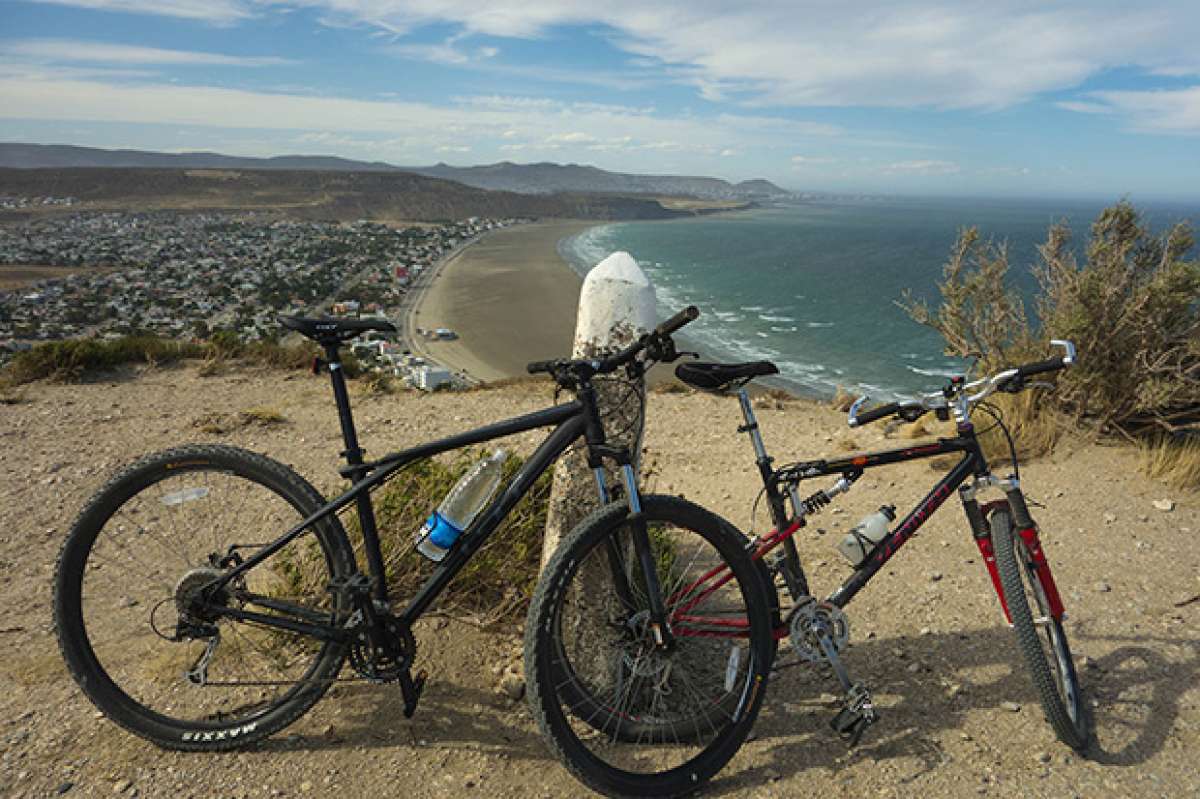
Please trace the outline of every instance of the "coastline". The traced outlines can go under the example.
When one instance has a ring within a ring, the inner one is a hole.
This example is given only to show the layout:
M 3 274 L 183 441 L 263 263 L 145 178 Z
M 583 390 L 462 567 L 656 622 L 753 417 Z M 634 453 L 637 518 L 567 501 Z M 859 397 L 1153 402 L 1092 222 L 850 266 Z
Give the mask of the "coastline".
M 488 382 L 523 375 L 529 361 L 570 355 L 582 277 L 558 254 L 559 241 L 601 223 L 595 221 L 552 220 L 505 228 L 488 233 L 453 254 L 440 264 L 416 300 L 405 327 L 448 328 L 458 334 L 455 340 L 429 341 L 407 332 L 415 351 L 446 367 L 479 381 Z

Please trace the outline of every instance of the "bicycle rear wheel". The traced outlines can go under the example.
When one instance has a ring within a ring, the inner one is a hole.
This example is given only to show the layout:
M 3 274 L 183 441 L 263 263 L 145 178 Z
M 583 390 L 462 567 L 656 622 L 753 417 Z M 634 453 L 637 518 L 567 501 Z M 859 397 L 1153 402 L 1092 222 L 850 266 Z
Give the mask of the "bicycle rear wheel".
M 324 504 L 316 490 L 292 470 L 260 455 L 227 446 L 188 446 L 147 456 L 119 473 L 90 501 L 73 527 L 60 554 L 55 583 L 54 612 L 59 645 L 73 678 L 97 707 L 117 724 L 164 747 L 180 749 L 228 749 L 266 736 L 294 721 L 322 696 L 343 664 L 344 644 L 315 640 L 277 627 L 249 624 L 209 610 L 196 611 L 199 592 L 235 564 L 243 562 Z M 329 583 L 352 572 L 354 557 L 338 520 L 329 516 L 225 588 L 213 602 L 232 608 L 317 624 L 341 623 L 347 614 Z
M 1078 752 L 1084 750 L 1089 742 L 1089 727 L 1080 687 L 1066 636 L 1060 620 L 1053 617 L 1047 597 L 1035 570 L 1032 557 L 1024 540 L 1016 533 L 1009 510 L 996 510 L 991 516 L 991 539 L 1006 603 L 1023 657 L 1029 669 L 1047 719 L 1059 738 Z M 1036 617 L 1031 611 L 1031 603 L 1037 612 Z
M 654 647 L 643 577 L 632 547 L 627 505 L 617 502 L 595 512 L 571 531 L 548 564 L 532 600 L 526 631 L 526 670 L 530 704 L 546 738 L 568 769 L 589 787 L 609 795 L 670 796 L 694 790 L 720 770 L 736 752 L 750 730 L 763 700 L 772 652 L 770 609 L 760 571 L 746 553 L 744 539 L 728 524 L 698 506 L 673 497 L 644 496 L 642 506 L 675 645 L 667 652 Z

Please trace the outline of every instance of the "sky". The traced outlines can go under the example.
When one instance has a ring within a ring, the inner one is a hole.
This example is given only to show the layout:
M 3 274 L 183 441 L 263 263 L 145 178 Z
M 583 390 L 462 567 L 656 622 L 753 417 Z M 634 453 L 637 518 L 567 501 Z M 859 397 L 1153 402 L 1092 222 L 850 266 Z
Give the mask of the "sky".
M 829 1 L 593 0 L 0 0 L 0 140 L 178 152 L 202 150 L 238 155 L 325 154 L 404 165 L 559 162 L 637 173 L 711 175 L 735 181 L 762 177 L 795 191 L 1200 200 L 1200 3 L 1195 0 L 951 0 Z

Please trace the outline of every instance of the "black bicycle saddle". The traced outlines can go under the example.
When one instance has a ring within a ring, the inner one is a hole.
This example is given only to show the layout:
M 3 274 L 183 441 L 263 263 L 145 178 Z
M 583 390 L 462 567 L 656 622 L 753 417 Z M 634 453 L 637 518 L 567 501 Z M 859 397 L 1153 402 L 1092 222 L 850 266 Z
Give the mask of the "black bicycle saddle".
M 675 373 L 676 377 L 685 383 L 699 389 L 711 391 L 722 391 L 736 384 L 748 381 L 754 377 L 779 374 L 778 368 L 771 361 L 756 361 L 736 364 L 726 364 L 707 362 L 684 362 L 676 366 Z

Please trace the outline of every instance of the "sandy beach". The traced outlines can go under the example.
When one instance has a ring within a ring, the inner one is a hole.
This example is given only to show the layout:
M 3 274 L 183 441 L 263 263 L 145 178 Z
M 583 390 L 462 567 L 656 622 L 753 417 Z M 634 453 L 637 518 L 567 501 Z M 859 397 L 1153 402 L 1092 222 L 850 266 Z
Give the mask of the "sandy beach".
M 560 240 L 595 225 L 594 221 L 549 221 L 503 229 L 488 234 L 448 259 L 418 300 L 411 323 L 422 328 L 451 328 L 459 337 L 453 341 L 431 341 L 415 338 L 416 349 L 455 371 L 464 371 L 477 380 L 490 381 L 524 374 L 528 361 L 569 355 L 582 279 L 564 263 L 556 248 Z

